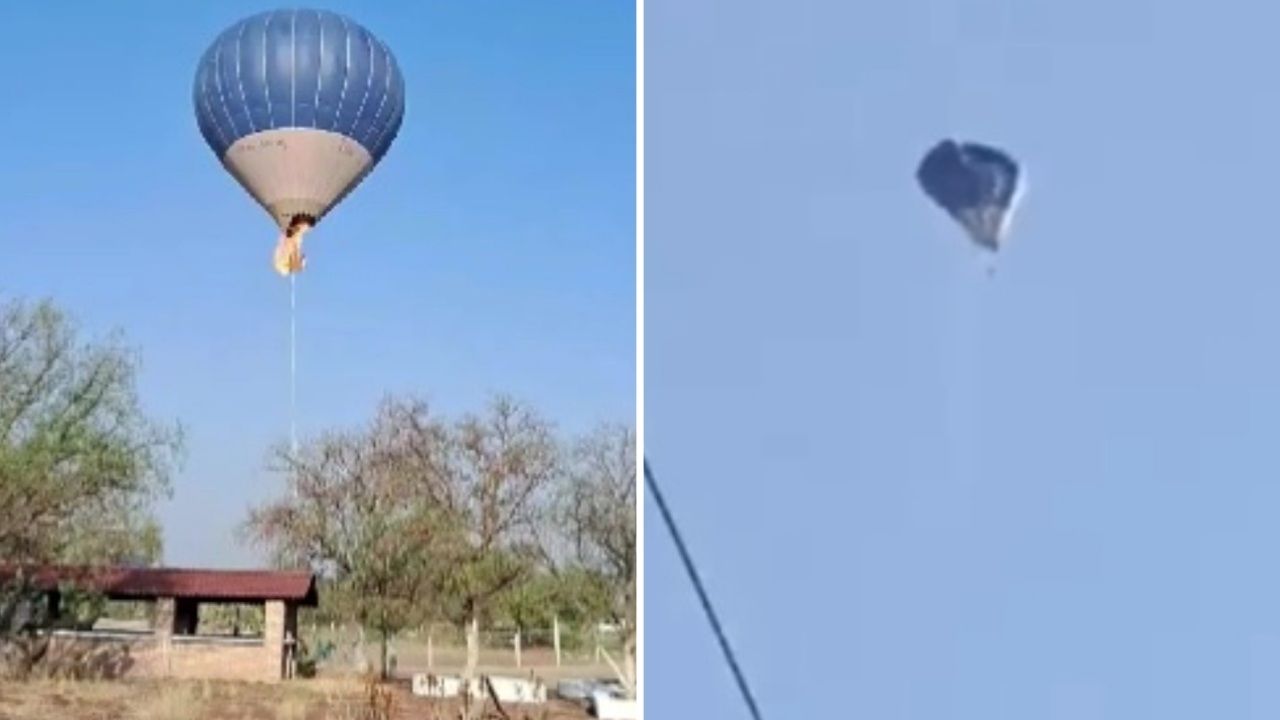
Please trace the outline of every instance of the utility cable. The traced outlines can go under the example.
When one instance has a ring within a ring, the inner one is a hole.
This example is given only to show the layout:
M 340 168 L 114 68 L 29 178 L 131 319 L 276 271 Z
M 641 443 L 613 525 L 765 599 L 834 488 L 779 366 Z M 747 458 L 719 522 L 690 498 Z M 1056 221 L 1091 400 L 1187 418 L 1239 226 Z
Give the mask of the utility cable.
M 685 545 L 680 531 L 659 488 L 655 477 L 647 459 L 644 459 L 644 471 L 646 484 L 653 496 L 678 551 L 686 571 L 697 593 L 703 609 L 718 641 L 726 662 L 733 674 L 743 699 L 753 720 L 762 720 L 762 716 L 752 693 L 701 580 L 695 564 Z

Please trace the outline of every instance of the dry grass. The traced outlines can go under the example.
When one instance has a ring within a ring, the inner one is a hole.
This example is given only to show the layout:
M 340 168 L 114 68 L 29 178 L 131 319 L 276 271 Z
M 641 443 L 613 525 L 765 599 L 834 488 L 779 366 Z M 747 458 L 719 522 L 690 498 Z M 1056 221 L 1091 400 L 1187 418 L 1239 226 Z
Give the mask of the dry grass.
M 280 700 L 275 710 L 275 720 L 305 720 L 308 710 L 314 703 L 310 702 L 306 699 L 300 697 L 295 694 L 290 694 Z
M 78 707 L 82 706 L 86 711 L 77 715 L 84 720 L 95 720 L 121 717 L 120 712 L 112 705 L 119 700 L 119 690 L 104 683 L 61 680 L 51 680 L 31 683 L 0 683 L 0 717 L 5 720 L 21 718 L 56 718 L 76 715 Z
M 207 713 L 208 701 L 202 698 L 198 689 L 189 683 L 160 686 L 140 696 L 136 704 L 131 709 L 131 716 L 137 720 L 198 720 Z
M 208 681 L 140 681 L 121 682 L 38 681 L 6 684 L 0 687 L 0 720 L 44 720 L 48 718 L 71 720 L 307 720 L 333 717 L 361 717 L 351 711 L 359 709 L 363 699 L 358 683 L 332 680 L 277 685 Z
M 208 681 L 153 680 L 123 681 L 85 681 L 51 680 L 0 684 L 0 720 L 382 720 L 403 718 L 453 720 L 459 715 L 456 702 L 431 701 L 411 695 L 406 682 L 389 685 L 369 684 L 350 678 L 327 678 L 278 684 Z M 581 720 L 588 716 L 576 707 L 560 702 L 532 708 L 506 707 L 512 720 Z

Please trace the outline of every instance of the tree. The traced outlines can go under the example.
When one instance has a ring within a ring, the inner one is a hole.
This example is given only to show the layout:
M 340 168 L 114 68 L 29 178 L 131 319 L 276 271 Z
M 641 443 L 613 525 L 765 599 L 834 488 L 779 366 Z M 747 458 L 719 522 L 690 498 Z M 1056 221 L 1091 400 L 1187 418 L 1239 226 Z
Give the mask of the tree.
M 494 398 L 483 415 L 470 415 L 455 425 L 449 445 L 450 451 L 438 479 L 443 482 L 443 498 L 463 529 L 462 542 L 453 548 L 451 570 L 443 588 L 457 619 L 467 623 L 467 661 L 463 680 L 473 679 L 479 660 L 479 622 L 490 613 L 501 596 L 529 577 L 544 555 L 540 526 L 546 518 L 546 493 L 559 471 L 560 449 L 550 424 L 531 409 L 504 395 Z
M 74 324 L 48 301 L 32 304 L 12 300 L 0 302 L 0 556 L 11 562 L 91 562 L 154 561 L 160 555 L 160 533 L 151 511 L 154 502 L 169 492 L 169 479 L 181 452 L 181 428 L 159 425 L 144 414 L 136 390 L 137 359 L 115 338 L 97 344 L 78 344 Z
M 275 452 L 277 466 L 287 471 L 288 495 L 251 511 L 245 527 L 250 538 L 270 549 L 278 566 L 310 567 L 330 579 L 324 601 L 332 611 L 378 631 L 381 640 L 380 669 L 383 679 L 389 676 L 388 642 L 399 630 L 423 619 L 433 605 L 432 591 L 439 583 L 443 552 L 433 548 L 444 547 L 455 529 L 447 514 L 428 491 L 434 485 L 412 474 L 429 466 L 405 462 L 404 441 L 406 429 L 416 429 L 416 448 L 430 458 L 444 451 L 431 443 L 442 442 L 446 432 L 421 403 L 387 400 L 382 403 L 370 428 L 355 431 L 329 433 L 303 446 L 296 455 L 282 447 Z
M 546 566 L 545 528 L 551 516 L 554 482 L 562 476 L 562 450 L 551 424 L 527 406 L 500 395 L 483 411 L 448 423 L 428 413 L 426 404 L 416 399 L 384 400 L 371 430 L 326 436 L 296 454 L 279 453 L 289 473 L 289 496 L 253 511 L 247 524 L 251 536 L 270 547 L 280 563 L 307 565 L 327 576 L 349 615 L 382 628 L 384 638 L 413 622 L 445 617 L 466 625 L 468 654 L 464 678 L 473 680 L 479 661 L 479 624 L 518 605 L 517 590 Z M 579 594 L 587 598 L 587 583 Z
M 623 628 L 626 669 L 624 681 L 632 694 L 635 690 L 635 670 L 637 597 L 636 584 L 636 440 L 634 432 L 626 426 L 605 425 L 577 443 L 568 470 L 568 481 L 559 502 L 559 516 L 570 534 L 576 560 L 580 566 L 596 572 L 607 584 L 610 596 L 611 619 Z
M 612 589 L 607 578 L 598 572 L 575 565 L 542 570 L 502 595 L 497 604 L 497 610 L 503 620 L 511 623 L 523 632 L 552 627 L 556 620 L 579 626 L 596 623 L 612 617 L 613 609 Z
M 152 513 L 153 502 L 169 493 L 169 478 L 181 454 L 181 428 L 164 426 L 145 415 L 136 390 L 137 358 L 122 345 L 118 335 L 100 343 L 80 343 L 73 323 L 49 301 L 33 303 L 0 299 L 0 560 L 17 565 L 60 563 L 84 565 L 120 563 L 152 564 L 161 557 L 161 531 Z M 38 603 L 19 572 L 0 588 L 0 651 L 19 654 L 20 671 L 29 672 L 48 646 L 32 636 L 19 643 L 13 634 L 41 621 Z M 68 609 L 100 607 L 100 599 L 68 595 Z

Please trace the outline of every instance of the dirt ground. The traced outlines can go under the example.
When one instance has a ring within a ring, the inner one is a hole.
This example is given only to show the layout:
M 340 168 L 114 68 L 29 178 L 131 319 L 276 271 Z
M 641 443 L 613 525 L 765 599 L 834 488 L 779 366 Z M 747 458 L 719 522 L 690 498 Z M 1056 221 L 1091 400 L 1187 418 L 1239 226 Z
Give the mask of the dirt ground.
M 43 681 L 0 683 L 0 720 L 456 720 L 459 710 L 456 702 L 433 701 L 411 695 L 407 681 L 378 686 L 376 691 L 356 680 L 317 679 L 293 681 L 279 685 L 204 681 L 119 681 L 115 682 Z M 576 705 L 555 701 L 539 706 L 504 706 L 510 720 L 581 720 L 590 716 Z M 493 718 L 502 717 L 490 706 Z

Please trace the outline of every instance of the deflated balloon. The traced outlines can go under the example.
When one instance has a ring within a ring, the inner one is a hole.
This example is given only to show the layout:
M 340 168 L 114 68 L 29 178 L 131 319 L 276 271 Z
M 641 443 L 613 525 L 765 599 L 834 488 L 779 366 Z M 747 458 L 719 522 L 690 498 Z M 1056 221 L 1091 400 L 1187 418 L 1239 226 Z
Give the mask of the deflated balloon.
M 974 242 L 990 251 L 997 251 L 1005 239 L 1024 186 L 1023 174 L 1018 163 L 1004 151 L 982 144 L 947 139 L 938 143 L 925 155 L 917 170 L 917 179 L 925 193 L 963 227 Z

